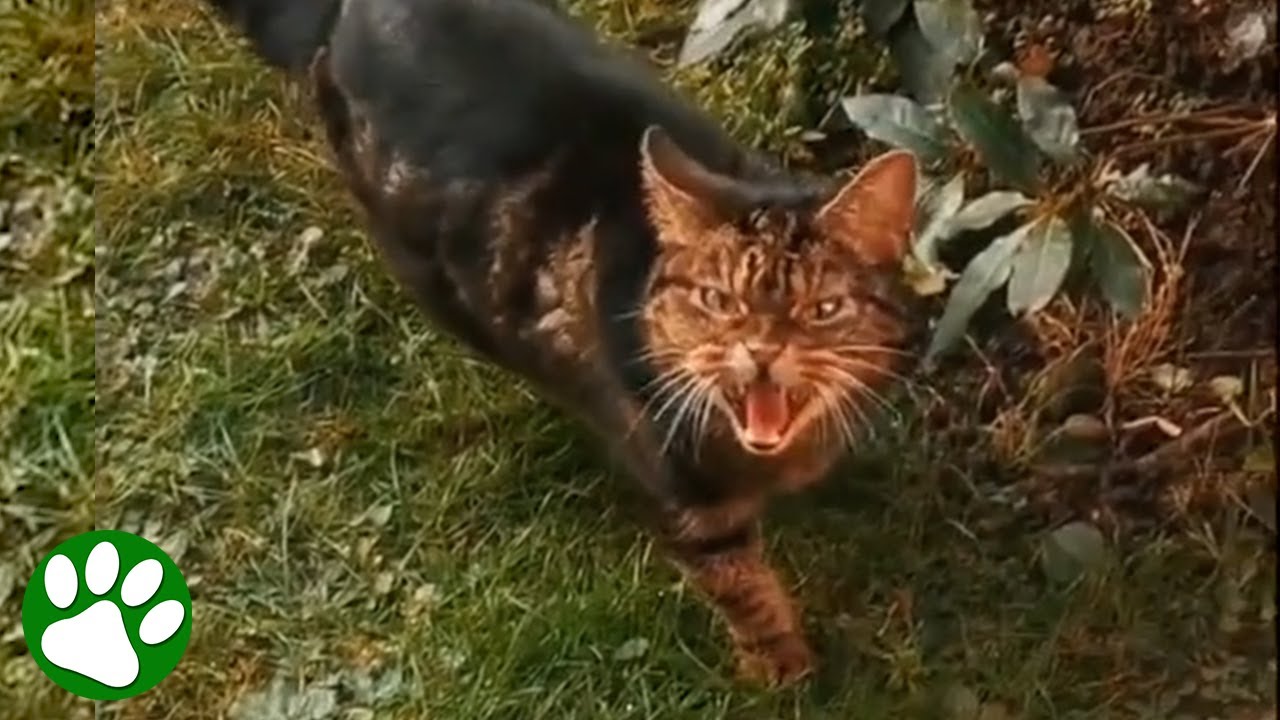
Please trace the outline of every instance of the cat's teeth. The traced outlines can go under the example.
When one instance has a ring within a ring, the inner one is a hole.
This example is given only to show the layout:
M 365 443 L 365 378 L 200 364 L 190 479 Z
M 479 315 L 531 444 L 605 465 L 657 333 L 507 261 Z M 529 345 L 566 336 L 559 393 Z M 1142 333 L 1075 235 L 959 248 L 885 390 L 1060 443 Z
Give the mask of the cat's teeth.
M 764 449 L 778 445 L 782 440 L 791 418 L 787 394 L 784 389 L 774 383 L 756 383 L 747 390 L 744 402 L 745 408 L 744 437 L 750 445 Z

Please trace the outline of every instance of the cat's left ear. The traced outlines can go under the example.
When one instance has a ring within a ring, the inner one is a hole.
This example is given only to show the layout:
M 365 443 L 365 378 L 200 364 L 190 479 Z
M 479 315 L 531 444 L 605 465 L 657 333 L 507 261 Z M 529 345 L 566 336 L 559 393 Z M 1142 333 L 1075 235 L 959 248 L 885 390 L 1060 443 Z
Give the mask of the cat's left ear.
M 696 240 L 701 232 L 713 227 L 720 222 L 717 199 L 723 194 L 726 180 L 708 169 L 687 154 L 660 128 L 651 125 L 644 133 L 640 145 L 640 155 L 642 186 L 650 219 L 654 224 L 660 242 L 664 244 L 685 244 Z
M 855 177 L 844 185 L 818 213 L 817 222 L 824 234 L 852 250 L 859 259 L 870 265 L 886 265 L 900 263 L 907 252 L 914 223 L 917 168 L 914 156 L 910 152 L 898 150 L 885 153 L 868 162 Z

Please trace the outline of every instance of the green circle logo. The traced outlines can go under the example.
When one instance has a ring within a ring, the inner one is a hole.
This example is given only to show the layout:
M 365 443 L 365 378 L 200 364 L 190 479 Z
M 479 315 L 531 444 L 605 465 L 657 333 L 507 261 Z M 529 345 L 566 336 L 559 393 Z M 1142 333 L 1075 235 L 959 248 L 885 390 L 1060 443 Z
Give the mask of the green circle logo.
M 111 700 L 133 697 L 153 687 L 174 670 L 185 651 L 191 632 L 191 599 L 185 579 L 173 560 L 155 544 L 134 534 L 116 530 L 95 530 L 75 536 L 57 546 L 38 564 L 24 593 L 22 620 L 27 645 L 38 667 L 56 684 L 74 694 L 94 700 Z

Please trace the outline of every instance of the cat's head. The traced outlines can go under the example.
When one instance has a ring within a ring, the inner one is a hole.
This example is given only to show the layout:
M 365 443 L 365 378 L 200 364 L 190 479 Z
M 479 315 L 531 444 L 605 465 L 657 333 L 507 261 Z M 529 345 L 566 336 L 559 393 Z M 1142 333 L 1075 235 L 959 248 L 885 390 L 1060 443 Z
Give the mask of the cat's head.
M 686 423 L 698 434 L 719 417 L 728 423 L 744 450 L 759 455 L 776 455 L 819 432 L 833 442 L 852 436 L 864 408 L 890 376 L 908 334 L 898 279 L 914 219 L 916 164 L 911 154 L 899 151 L 879 155 L 831 196 L 807 193 L 789 185 L 761 186 L 715 174 L 690 157 L 659 129 L 649 128 L 641 144 L 641 168 L 646 204 L 660 249 L 640 314 L 647 358 L 656 371 L 649 412 L 667 422 Z

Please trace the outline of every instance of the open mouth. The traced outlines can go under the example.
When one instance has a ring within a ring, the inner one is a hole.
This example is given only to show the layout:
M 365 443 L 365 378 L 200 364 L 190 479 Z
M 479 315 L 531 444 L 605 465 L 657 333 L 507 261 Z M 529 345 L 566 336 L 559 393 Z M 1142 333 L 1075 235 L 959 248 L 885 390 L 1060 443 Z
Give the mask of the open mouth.
M 774 383 L 759 381 L 745 387 L 740 393 L 736 393 L 728 399 L 732 412 L 736 432 L 743 447 L 754 454 L 769 455 L 781 451 L 785 446 L 802 404 L 797 394 Z

